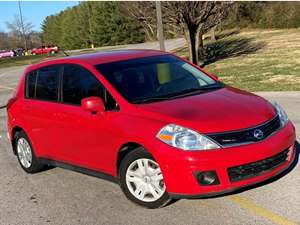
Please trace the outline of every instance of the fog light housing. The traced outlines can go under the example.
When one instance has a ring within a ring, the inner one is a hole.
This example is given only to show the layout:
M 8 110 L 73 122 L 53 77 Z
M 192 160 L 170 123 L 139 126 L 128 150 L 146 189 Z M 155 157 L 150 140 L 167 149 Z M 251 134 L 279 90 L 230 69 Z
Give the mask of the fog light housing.
M 216 171 L 204 171 L 202 172 L 196 172 L 195 175 L 197 180 L 200 185 L 204 186 L 215 185 L 220 184 Z

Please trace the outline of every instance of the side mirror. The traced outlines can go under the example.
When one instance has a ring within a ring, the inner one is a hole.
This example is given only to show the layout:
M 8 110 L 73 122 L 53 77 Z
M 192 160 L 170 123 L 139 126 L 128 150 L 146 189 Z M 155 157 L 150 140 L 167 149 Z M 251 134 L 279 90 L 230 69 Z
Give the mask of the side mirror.
M 211 77 L 216 80 L 219 81 L 219 77 L 213 74 L 210 74 Z
M 101 113 L 105 111 L 105 107 L 103 101 L 100 97 L 88 97 L 81 100 L 81 106 L 84 111 L 86 111 L 90 112 L 94 114 Z

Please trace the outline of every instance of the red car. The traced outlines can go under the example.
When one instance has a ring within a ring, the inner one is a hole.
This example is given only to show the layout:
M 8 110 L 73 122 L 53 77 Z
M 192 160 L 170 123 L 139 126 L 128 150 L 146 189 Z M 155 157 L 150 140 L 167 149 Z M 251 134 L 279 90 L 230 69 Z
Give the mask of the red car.
M 32 55 L 49 54 L 54 54 L 58 53 L 59 49 L 57 46 L 43 46 L 41 47 L 32 49 L 31 52 Z
M 149 208 L 163 207 L 173 198 L 195 198 L 228 192 L 269 179 L 289 167 L 295 156 L 295 128 L 282 108 L 276 103 L 272 104 L 259 96 L 225 85 L 214 76 L 187 61 L 169 53 L 151 50 L 122 50 L 62 58 L 29 66 L 26 70 L 14 96 L 7 104 L 9 136 L 15 153 L 22 168 L 29 173 L 41 171 L 45 165 L 59 166 L 110 180 L 119 183 L 126 196 L 136 203 Z

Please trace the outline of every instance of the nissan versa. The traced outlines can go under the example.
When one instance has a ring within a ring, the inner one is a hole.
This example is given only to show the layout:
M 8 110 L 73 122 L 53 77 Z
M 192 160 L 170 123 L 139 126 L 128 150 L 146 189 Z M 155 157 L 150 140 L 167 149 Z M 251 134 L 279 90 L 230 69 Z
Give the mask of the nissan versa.
M 217 77 L 174 55 L 165 52 L 150 50 L 123 50 L 68 57 L 40 63 L 27 68 L 13 97 L 7 104 L 9 137 L 21 167 L 28 173 L 34 173 L 42 170 L 46 165 L 59 166 L 118 182 L 127 198 L 140 205 L 150 208 L 162 207 L 172 199 L 187 198 L 197 198 L 225 193 L 266 180 L 285 170 L 292 162 L 295 156 L 295 128 L 280 105 L 276 103 L 271 103 L 256 95 L 230 87 L 218 81 Z

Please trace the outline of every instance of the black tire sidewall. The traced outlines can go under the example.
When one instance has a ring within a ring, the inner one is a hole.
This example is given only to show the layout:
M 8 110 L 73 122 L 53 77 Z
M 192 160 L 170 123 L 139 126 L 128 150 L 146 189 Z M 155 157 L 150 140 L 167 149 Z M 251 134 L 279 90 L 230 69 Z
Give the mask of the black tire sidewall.
M 35 173 L 40 171 L 41 169 L 42 171 L 43 166 L 38 160 L 34 152 L 34 150 L 30 140 L 26 133 L 23 131 L 19 131 L 21 132 L 17 132 L 14 137 L 14 146 L 17 158 L 18 158 L 18 161 L 23 170 L 27 172 L 28 173 Z M 30 167 L 28 168 L 24 167 L 20 161 L 19 155 L 17 149 L 18 141 L 20 138 L 24 138 L 28 143 L 30 145 L 32 156 L 32 162 Z
M 151 202 L 145 202 L 138 199 L 132 195 L 127 186 L 126 179 L 126 175 L 127 169 L 130 165 L 133 162 L 138 159 L 143 158 L 151 159 L 151 160 L 155 161 L 155 160 L 150 153 L 145 150 L 144 148 L 140 147 L 127 154 L 123 160 L 122 161 L 118 173 L 119 171 L 119 177 L 120 185 L 124 193 L 128 199 L 141 206 L 152 209 L 159 208 L 160 208 L 166 205 L 170 200 L 170 198 L 166 190 L 162 197 L 155 201 Z

